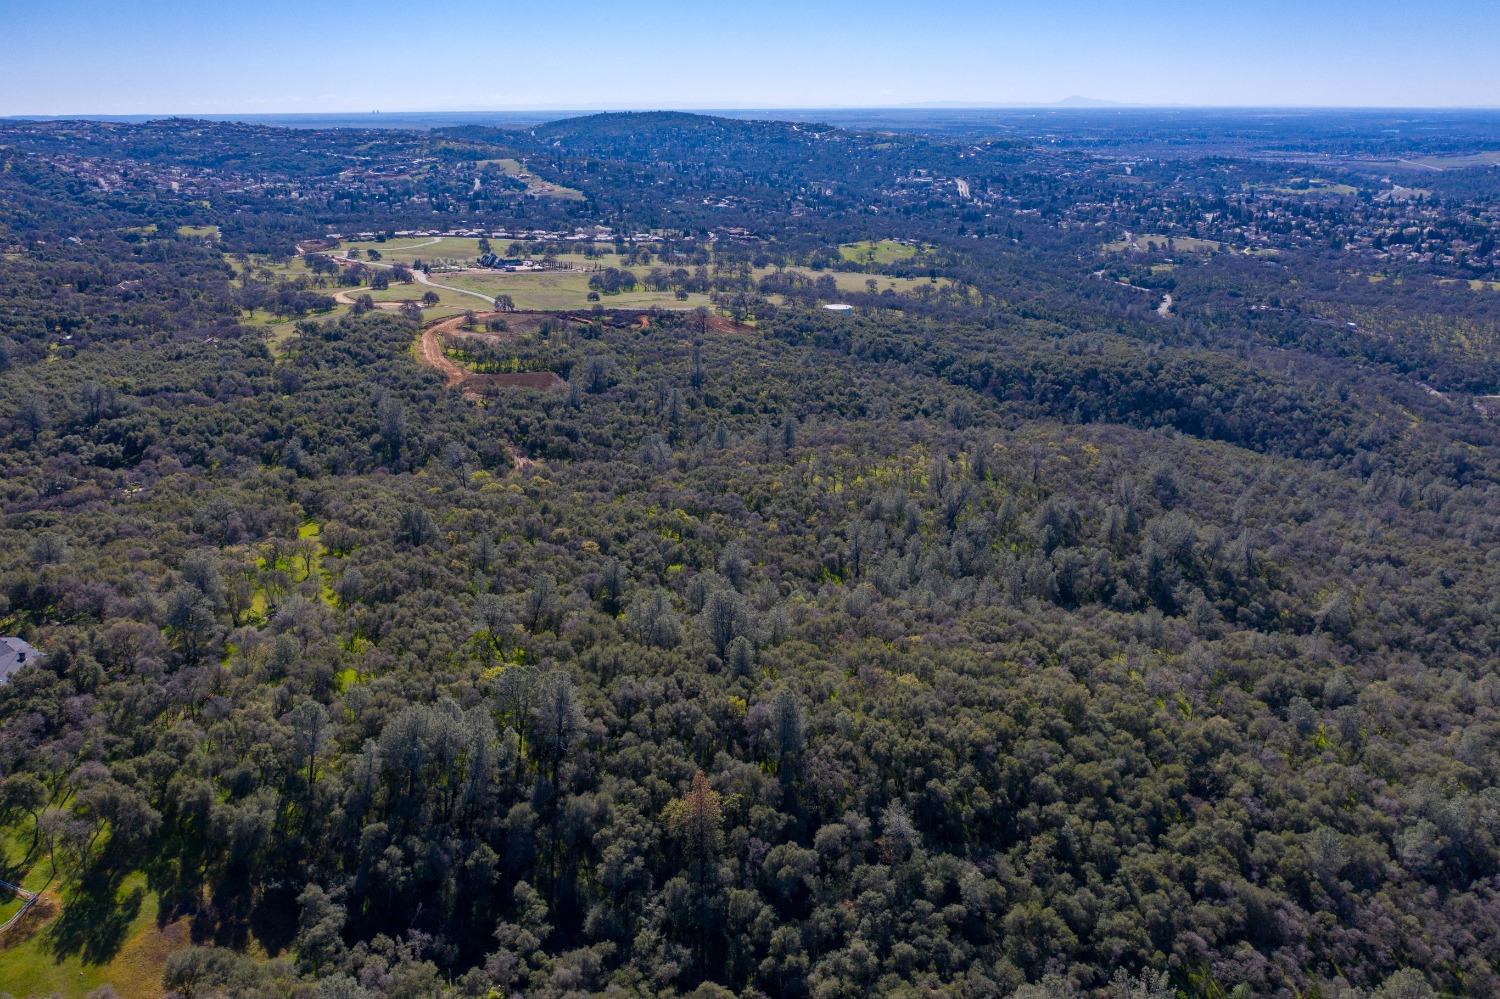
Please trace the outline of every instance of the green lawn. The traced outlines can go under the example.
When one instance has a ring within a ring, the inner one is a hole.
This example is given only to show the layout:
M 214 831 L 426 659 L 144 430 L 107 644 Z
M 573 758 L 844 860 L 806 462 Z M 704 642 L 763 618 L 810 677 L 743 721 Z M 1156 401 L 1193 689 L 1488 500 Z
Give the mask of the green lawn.
M 587 270 L 522 273 L 469 269 L 462 272 L 433 271 L 430 278 L 435 282 L 476 292 L 489 298 L 508 293 L 521 310 L 560 311 L 591 308 L 594 304 L 620 309 L 690 309 L 711 304 L 706 294 L 692 294 L 685 300 L 678 300 L 673 292 L 638 291 L 602 296 L 598 304 L 588 301 L 590 272 L 595 266 L 630 269 L 640 278 L 662 264 L 627 265 L 622 257 L 609 253 L 591 260 L 575 253 L 561 257 L 564 262 Z M 342 242 L 338 248 L 380 251 L 382 264 L 451 260 L 460 264 L 472 264 L 478 253 L 477 237 L 414 237 L 384 242 Z M 423 312 L 430 319 L 484 306 L 480 300 L 451 290 L 415 283 L 408 285 L 393 282 L 387 289 L 348 291 L 353 296 L 368 294 L 377 304 L 421 299 L 430 290 L 439 294 L 439 305 Z M 842 294 L 865 292 L 873 279 L 877 292 L 890 290 L 903 294 L 934 283 L 927 277 L 912 278 L 850 272 L 828 271 Z M 274 346 L 279 346 L 295 324 L 274 324 L 268 319 L 256 324 L 274 326 Z M 887 241 L 881 245 L 883 255 L 905 250 L 907 259 L 916 255 L 916 249 Z M 295 277 L 301 264 L 267 268 L 274 274 Z M 754 270 L 751 276 L 757 281 L 773 271 L 767 267 Z M 813 280 L 820 273 L 793 268 Z M 495 241 L 499 252 L 504 252 L 504 241 Z M 951 282 L 940 278 L 936 285 L 945 287 Z
M 510 294 L 519 309 L 548 311 L 589 308 L 594 304 L 587 300 L 589 273 L 580 272 L 504 273 L 506 272 L 451 274 L 434 276 L 434 280 L 491 295 Z M 686 301 L 678 301 L 673 292 L 638 291 L 614 295 L 602 295 L 599 303 L 607 308 L 625 309 L 658 307 L 668 309 L 687 309 L 711 305 L 707 295 L 691 294 Z M 889 289 L 899 293 L 908 293 L 920 286 L 933 284 L 928 278 L 907 278 L 829 271 L 841 293 L 866 292 L 867 282 L 874 280 L 877 293 Z M 771 272 L 770 267 L 753 271 L 752 277 L 758 280 Z M 807 277 L 815 279 L 818 275 L 811 271 L 801 270 Z M 635 268 L 636 275 L 643 276 L 647 268 Z M 945 287 L 949 282 L 941 278 L 937 284 Z
M 908 260 L 918 255 L 919 249 L 893 240 L 882 240 L 878 241 L 865 241 L 841 245 L 839 249 L 842 257 L 846 260 L 863 264 L 889 265 Z
M 1347 184 L 1330 182 L 1320 179 L 1294 178 L 1287 186 L 1269 186 L 1260 189 L 1280 194 L 1293 195 L 1338 195 L 1345 196 L 1358 194 L 1357 188 Z M 1300 181 L 1306 181 L 1307 186 L 1300 186 Z
M 287 342 L 296 332 L 296 323 L 306 320 L 321 322 L 335 320 L 346 314 L 351 307 L 346 305 L 337 305 L 327 312 L 313 313 L 303 317 L 290 319 L 275 316 L 268 312 L 254 310 L 243 313 L 239 320 L 242 325 L 261 328 L 266 331 L 266 343 L 273 357 L 278 359 L 282 356 Z
M 587 301 L 589 273 L 562 271 L 531 273 L 469 273 L 434 276 L 433 280 L 492 296 L 511 294 L 517 308 L 524 310 L 555 311 L 591 308 L 595 303 Z M 613 295 L 601 295 L 599 304 L 612 309 L 628 309 L 658 307 L 668 309 L 687 309 L 710 305 L 707 295 L 692 294 L 684 301 L 679 301 L 672 292 L 637 291 Z
M 1481 279 L 1465 279 L 1446 278 L 1439 280 L 1439 284 L 1445 286 L 1457 284 L 1466 284 L 1469 289 L 1476 291 L 1500 291 L 1500 281 L 1489 281 Z M 1371 275 L 1372 282 L 1377 279 L 1384 280 L 1382 276 Z
M 473 263 L 479 257 L 478 238 L 446 236 L 442 237 L 405 237 L 384 242 L 374 241 L 342 241 L 333 253 L 353 248 L 360 250 L 362 259 L 371 248 L 381 253 L 381 263 L 411 263 L 418 259 L 433 262 L 450 260 L 463 264 Z
M 1101 245 L 1101 251 L 1111 253 L 1152 250 L 1168 252 L 1168 241 L 1171 240 L 1171 252 L 1188 253 L 1205 253 L 1226 250 L 1260 256 L 1276 256 L 1279 251 L 1271 248 L 1236 248 L 1219 241 L 1186 236 L 1153 234 L 1136 234 L 1131 241 L 1123 238 Z
M 220 238 L 220 228 L 216 225 L 198 226 L 184 225 L 177 227 L 177 235 L 184 237 L 195 237 L 216 240 Z
M 74 931 L 66 907 L 25 940 L 0 950 L 0 981 L 6 991 L 18 996 L 53 995 L 77 999 L 108 983 L 122 997 L 153 999 L 162 995 L 162 972 L 168 955 L 190 944 L 185 920 L 158 928 L 158 897 L 145 888 L 145 876 L 138 873 L 126 877 L 116 892 L 113 907 L 100 919 L 77 929 L 86 938 L 99 936 L 109 942 L 109 953 L 94 961 L 85 956 L 91 945 L 71 946 L 69 942 Z
M 1437 155 L 1420 157 L 1406 162 L 1414 163 L 1419 166 L 1440 170 L 1457 169 L 1480 166 L 1500 166 L 1500 149 L 1473 153 L 1445 156 Z
M 105 984 L 113 985 L 119 996 L 152 999 L 163 995 L 161 976 L 168 955 L 190 944 L 185 920 L 158 928 L 159 897 L 147 889 L 143 873 L 128 874 L 111 893 L 106 892 L 102 909 L 98 899 L 82 898 L 75 890 L 53 883 L 47 900 L 62 899 L 64 905 L 26 938 L 17 940 L 14 927 L 0 946 L 0 991 L 18 996 L 59 996 L 78 999 Z M 0 841 L 8 857 L 19 862 L 31 840 L 29 831 L 12 828 Z M 29 890 L 40 891 L 48 885 L 50 865 L 43 856 L 27 871 L 21 883 Z M 8 918 L 20 905 L 12 902 L 0 910 L 0 920 Z
M 416 301 L 420 306 L 423 295 L 429 292 L 439 295 L 439 303 L 435 306 L 423 306 L 424 317 L 429 319 L 473 309 L 484 312 L 484 303 L 475 298 L 442 288 L 436 288 L 418 283 L 409 284 L 393 283 L 385 290 L 363 289 L 349 293 L 352 297 L 357 298 L 367 294 L 377 303 Z M 451 275 L 436 275 L 433 280 L 457 284 L 447 280 Z
M 822 274 L 831 274 L 840 292 L 864 292 L 868 290 L 868 282 L 875 281 L 877 293 L 889 290 L 902 294 L 909 293 L 918 287 L 934 285 L 929 277 L 912 278 L 850 272 L 830 271 L 816 272 L 804 269 L 788 268 L 815 280 Z M 757 280 L 773 271 L 769 268 L 755 270 L 754 275 Z M 945 278 L 939 278 L 936 287 L 947 287 L 951 282 Z
M 26 828 L 16 827 L 6 830 L 0 837 L 0 849 L 3 853 L 5 861 L 3 867 L 10 871 L 13 865 L 19 865 L 24 859 L 31 842 L 30 823 L 27 819 L 23 824 Z M 50 865 L 44 861 L 40 863 L 34 862 L 30 868 L 23 872 L 19 884 L 28 891 L 39 892 L 47 886 L 50 873 Z M 6 892 L 0 898 L 0 924 L 20 910 L 24 902 L 19 896 Z
M 275 281 L 280 280 L 293 281 L 303 278 L 311 280 L 314 276 L 301 257 L 277 262 L 264 255 L 251 255 L 248 265 L 252 270 L 252 276 L 258 280 Z M 224 260 L 239 273 L 243 273 L 245 266 L 226 253 Z
M 1169 239 L 1174 250 L 1185 252 L 1208 252 L 1222 250 L 1226 244 L 1218 241 L 1185 236 L 1170 236 L 1155 234 L 1139 234 L 1134 236 L 1134 243 L 1123 238 L 1104 245 L 1103 249 L 1107 252 L 1117 252 L 1133 249 L 1167 251 Z
M 321 583 L 320 597 L 327 606 L 337 606 L 337 597 L 331 586 L 328 574 L 325 570 L 323 563 L 327 550 L 322 540 L 321 524 L 312 519 L 300 526 L 298 534 L 299 539 L 312 542 L 315 552 L 313 556 L 310 571 L 304 575 L 303 579 L 309 578 L 316 573 Z

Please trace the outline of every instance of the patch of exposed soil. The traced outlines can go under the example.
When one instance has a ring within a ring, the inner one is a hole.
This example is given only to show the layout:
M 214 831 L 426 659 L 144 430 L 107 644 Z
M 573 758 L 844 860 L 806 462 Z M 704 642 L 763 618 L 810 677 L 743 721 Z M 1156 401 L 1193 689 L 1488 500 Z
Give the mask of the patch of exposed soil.
M 466 391 L 502 390 L 509 388 L 524 388 L 546 390 L 561 390 L 567 388 L 568 383 L 554 372 L 545 371 L 541 372 L 525 372 L 482 374 L 470 374 L 463 384 Z
M 60 912 L 61 905 L 57 897 L 50 892 L 43 892 L 16 922 L 8 927 L 3 935 L 0 935 L 0 948 L 11 947 L 27 940 L 40 930 Z

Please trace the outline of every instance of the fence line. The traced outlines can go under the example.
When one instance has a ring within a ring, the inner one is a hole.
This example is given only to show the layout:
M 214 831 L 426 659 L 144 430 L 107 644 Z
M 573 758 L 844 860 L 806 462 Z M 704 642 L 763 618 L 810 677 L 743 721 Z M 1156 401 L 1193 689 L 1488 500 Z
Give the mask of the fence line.
M 15 884 L 0 880 L 0 888 L 8 889 L 24 900 L 21 908 L 0 926 L 0 934 L 2 934 L 23 917 L 39 897 L 39 893 L 29 891 Z

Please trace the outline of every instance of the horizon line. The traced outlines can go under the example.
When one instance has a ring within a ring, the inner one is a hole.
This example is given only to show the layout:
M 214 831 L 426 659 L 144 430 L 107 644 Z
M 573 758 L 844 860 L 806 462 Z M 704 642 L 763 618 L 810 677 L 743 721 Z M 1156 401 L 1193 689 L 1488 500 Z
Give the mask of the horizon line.
M 1500 104 L 1291 104 L 1285 103 L 1237 104 L 1142 103 L 1070 98 L 1054 102 L 983 102 L 935 101 L 883 104 L 742 104 L 710 105 L 637 104 L 629 105 L 512 105 L 484 108 L 327 109 L 237 110 L 66 112 L 0 112 L 0 120 L 52 119 L 57 120 L 88 120 L 134 118 L 163 119 L 173 118 L 188 119 L 247 117 L 306 117 L 340 115 L 402 115 L 540 113 L 643 113 L 667 111 L 706 114 L 715 112 L 790 111 L 1006 111 L 1042 110 L 1053 111 L 1252 111 L 1257 110 L 1322 111 L 1500 111 Z

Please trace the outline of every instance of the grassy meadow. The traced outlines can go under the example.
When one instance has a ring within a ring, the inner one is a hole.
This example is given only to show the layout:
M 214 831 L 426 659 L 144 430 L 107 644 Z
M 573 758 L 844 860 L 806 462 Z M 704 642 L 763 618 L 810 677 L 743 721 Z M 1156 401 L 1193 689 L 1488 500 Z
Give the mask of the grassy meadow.
M 846 244 L 839 247 L 841 257 L 845 260 L 856 263 L 886 266 L 910 260 L 919 254 L 919 248 L 893 240 L 888 239 L 876 241 L 870 240 Z

